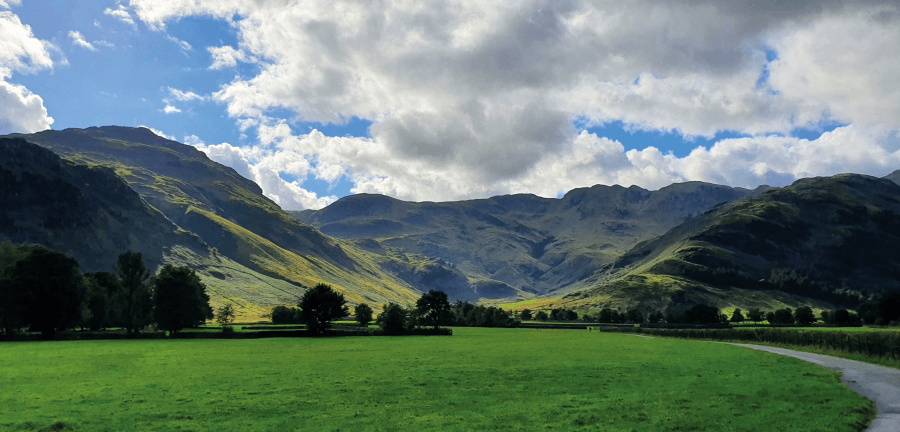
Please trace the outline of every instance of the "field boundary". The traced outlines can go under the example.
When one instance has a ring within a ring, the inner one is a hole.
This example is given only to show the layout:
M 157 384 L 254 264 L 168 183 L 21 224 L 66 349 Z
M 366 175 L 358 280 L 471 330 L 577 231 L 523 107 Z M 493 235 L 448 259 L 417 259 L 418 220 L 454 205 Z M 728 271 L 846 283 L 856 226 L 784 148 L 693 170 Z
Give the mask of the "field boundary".
M 829 350 L 850 355 L 857 355 L 864 358 L 889 360 L 895 362 L 900 360 L 900 332 L 849 332 L 813 330 L 815 331 L 793 330 L 783 328 L 761 329 L 673 329 L 630 327 L 607 327 L 599 326 L 593 328 L 599 331 L 615 333 L 632 333 L 675 338 L 732 342 L 773 344 Z
M 336 329 L 327 331 L 324 335 L 319 336 L 306 330 L 279 330 L 230 332 L 214 331 L 192 332 L 180 332 L 173 336 L 168 335 L 164 332 L 142 333 L 131 335 L 115 332 L 56 332 L 53 341 L 104 340 L 141 340 L 220 339 L 253 339 L 276 338 L 345 337 L 392 336 L 452 336 L 452 328 L 440 328 L 437 333 L 432 329 L 419 328 L 405 331 L 399 334 L 390 334 L 378 329 L 373 330 L 353 329 Z M 0 342 L 19 342 L 42 341 L 46 340 L 38 333 L 20 333 L 11 335 L 0 335 Z

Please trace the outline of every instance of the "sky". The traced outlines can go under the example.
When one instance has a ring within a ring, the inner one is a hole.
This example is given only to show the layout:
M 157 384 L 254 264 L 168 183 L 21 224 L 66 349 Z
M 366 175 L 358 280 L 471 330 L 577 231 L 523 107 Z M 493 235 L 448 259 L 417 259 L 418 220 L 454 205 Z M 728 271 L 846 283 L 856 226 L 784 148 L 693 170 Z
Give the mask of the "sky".
M 677 182 L 702 181 L 747 188 L 787 185 L 799 178 L 851 172 L 882 176 L 900 168 L 900 8 L 896 1 L 654 1 L 419 1 L 181 0 L 0 0 L 0 134 L 109 125 L 147 127 L 162 136 L 193 146 L 259 184 L 265 194 L 287 210 L 316 209 L 353 193 L 377 193 L 411 201 L 448 201 L 524 192 L 555 198 L 572 189 L 600 184 L 636 185 L 652 190 Z

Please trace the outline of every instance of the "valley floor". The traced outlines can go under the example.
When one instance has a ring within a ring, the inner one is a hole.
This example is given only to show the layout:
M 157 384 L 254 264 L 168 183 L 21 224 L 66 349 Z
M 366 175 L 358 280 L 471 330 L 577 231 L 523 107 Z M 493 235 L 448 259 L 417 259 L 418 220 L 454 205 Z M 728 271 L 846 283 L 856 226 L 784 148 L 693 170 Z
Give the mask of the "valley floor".
M 465 430 L 744 431 L 774 430 L 807 431 L 860 431 L 874 418 L 874 404 L 840 384 L 838 373 L 795 359 L 729 345 L 698 341 L 638 338 L 627 335 L 572 330 L 455 328 L 453 337 L 413 337 L 234 340 L 145 340 L 0 343 L 0 430 L 233 431 L 266 430 L 379 431 Z

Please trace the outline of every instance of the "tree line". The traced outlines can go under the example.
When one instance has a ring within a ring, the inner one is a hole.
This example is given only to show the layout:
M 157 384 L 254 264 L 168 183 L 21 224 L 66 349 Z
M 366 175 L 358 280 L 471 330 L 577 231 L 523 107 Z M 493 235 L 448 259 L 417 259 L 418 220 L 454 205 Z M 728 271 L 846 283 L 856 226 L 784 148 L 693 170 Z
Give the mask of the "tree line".
M 0 326 L 7 335 L 26 330 L 41 332 L 44 339 L 52 339 L 57 331 L 75 328 L 98 330 L 112 328 L 124 328 L 128 335 L 134 335 L 147 325 L 154 324 L 171 335 L 187 327 L 194 327 L 214 317 L 206 289 L 195 272 L 189 268 L 165 265 L 154 276 L 146 268 L 141 254 L 129 251 L 118 256 L 116 266 L 109 272 L 81 273 L 78 262 L 72 258 L 37 244 L 16 244 L 7 241 L 0 243 Z
M 817 273 L 812 269 L 804 272 L 788 268 L 772 269 L 767 279 L 761 279 L 741 270 L 728 267 L 719 267 L 711 269 L 699 268 L 685 269 L 684 275 L 695 280 L 719 286 L 730 286 L 758 290 L 778 290 L 784 292 L 823 300 L 836 305 L 853 308 L 857 307 L 865 299 L 865 292 L 854 290 L 845 286 L 839 287 L 832 286 L 824 280 L 815 280 L 813 276 Z
M 430 327 L 436 332 L 443 326 L 502 327 L 511 327 L 517 325 L 520 321 L 513 319 L 509 312 L 497 307 L 488 307 L 459 301 L 451 304 L 443 291 L 431 290 L 420 297 L 413 306 L 405 307 L 395 303 L 384 304 L 378 316 L 368 303 L 361 303 L 356 306 L 353 317 L 361 327 L 366 327 L 374 321 L 386 334 L 404 334 L 423 327 Z M 323 334 L 332 326 L 332 322 L 350 317 L 346 299 L 327 284 L 319 284 L 305 292 L 298 302 L 296 307 L 277 306 L 272 310 L 271 321 L 276 324 L 304 323 L 309 331 L 318 334 Z
M 534 312 L 529 309 L 522 310 L 519 316 L 522 320 L 557 321 L 572 321 L 579 320 L 592 323 L 636 324 L 646 323 L 651 324 L 717 324 L 750 322 L 761 323 L 767 321 L 771 324 L 780 325 L 807 325 L 820 321 L 832 325 L 853 325 L 862 322 L 869 324 L 894 322 L 900 324 L 900 294 L 887 294 L 861 306 L 859 314 L 845 309 L 828 310 L 822 311 L 820 319 L 816 317 L 814 312 L 808 305 L 795 309 L 787 308 L 769 311 L 764 311 L 758 308 L 751 308 L 745 312 L 739 308 L 735 309 L 730 316 L 723 313 L 716 307 L 703 304 L 673 306 L 664 311 L 656 311 L 646 315 L 639 310 L 634 308 L 623 311 L 606 307 L 595 313 L 585 313 L 580 316 L 575 311 L 564 309 L 554 309 L 549 312 L 543 311 Z

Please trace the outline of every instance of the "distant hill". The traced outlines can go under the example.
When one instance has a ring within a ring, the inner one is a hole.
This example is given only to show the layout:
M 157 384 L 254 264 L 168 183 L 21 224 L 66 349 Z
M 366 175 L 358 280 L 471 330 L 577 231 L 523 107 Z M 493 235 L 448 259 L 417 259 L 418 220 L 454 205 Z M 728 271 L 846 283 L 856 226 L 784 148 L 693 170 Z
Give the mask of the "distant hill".
M 900 290 L 900 255 L 895 251 L 900 238 L 900 185 L 888 180 L 853 173 L 834 176 L 801 179 L 787 187 L 768 190 L 764 193 L 718 206 L 656 238 L 642 242 L 618 258 L 603 280 L 592 287 L 570 295 L 569 301 L 581 304 L 595 303 L 598 299 L 615 304 L 641 305 L 645 309 L 658 309 L 681 302 L 706 302 L 724 307 L 781 304 L 792 306 L 809 303 L 824 307 L 840 305 L 846 295 L 867 295 Z M 797 277 L 784 279 L 792 271 Z
M 368 244 L 372 252 L 399 251 L 437 258 L 462 272 L 482 299 L 562 293 L 581 287 L 597 272 L 609 266 L 623 253 L 639 242 L 662 234 L 691 217 L 697 216 L 715 205 L 759 193 L 768 188 L 763 186 L 755 191 L 697 182 L 670 185 L 655 192 L 636 187 L 597 186 L 572 190 L 560 199 L 548 199 L 526 194 L 502 196 L 479 200 L 452 202 L 406 202 L 379 195 L 359 194 L 346 197 L 321 210 L 291 213 L 298 219 L 320 229 L 323 233 Z

